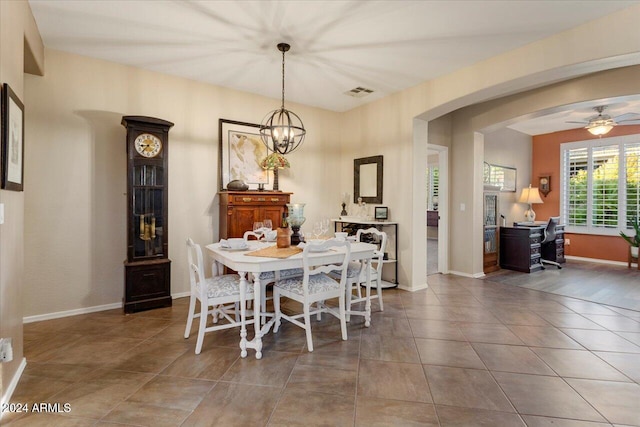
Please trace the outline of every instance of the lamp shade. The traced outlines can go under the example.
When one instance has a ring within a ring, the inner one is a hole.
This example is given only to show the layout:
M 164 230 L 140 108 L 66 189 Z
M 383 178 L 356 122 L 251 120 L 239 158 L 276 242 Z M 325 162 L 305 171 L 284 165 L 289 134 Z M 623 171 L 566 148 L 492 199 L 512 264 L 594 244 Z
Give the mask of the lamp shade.
M 532 188 L 530 184 L 528 188 L 523 188 L 518 201 L 519 203 L 536 204 L 542 204 L 543 202 L 540 196 L 539 191 L 537 187 L 533 187 Z

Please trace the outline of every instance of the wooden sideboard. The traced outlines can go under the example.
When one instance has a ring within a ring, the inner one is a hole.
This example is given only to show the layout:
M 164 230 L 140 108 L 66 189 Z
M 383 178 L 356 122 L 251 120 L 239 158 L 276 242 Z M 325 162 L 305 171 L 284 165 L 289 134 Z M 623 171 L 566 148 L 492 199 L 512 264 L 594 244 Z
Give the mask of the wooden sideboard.
M 518 227 L 500 227 L 500 267 L 506 269 L 524 272 L 528 273 L 542 269 L 541 258 L 542 254 L 541 245 L 544 236 L 543 231 L 545 226 L 527 227 Z
M 287 204 L 290 203 L 290 197 L 292 193 L 288 193 L 276 191 L 223 191 L 219 193 L 220 199 L 220 216 L 219 235 L 220 239 L 243 237 L 244 232 L 252 230 L 254 222 L 266 219 L 271 219 L 273 224 L 274 229 L 281 225 L 282 218 L 283 214 L 287 213 Z

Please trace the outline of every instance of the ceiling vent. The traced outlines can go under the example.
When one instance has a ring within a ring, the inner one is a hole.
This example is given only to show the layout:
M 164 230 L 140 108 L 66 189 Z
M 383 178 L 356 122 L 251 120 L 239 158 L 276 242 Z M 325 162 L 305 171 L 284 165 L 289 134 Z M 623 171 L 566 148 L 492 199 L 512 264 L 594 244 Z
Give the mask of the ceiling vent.
M 343 93 L 346 95 L 357 98 L 362 98 L 374 92 L 372 89 L 368 89 L 363 87 L 357 87 L 355 88 Z

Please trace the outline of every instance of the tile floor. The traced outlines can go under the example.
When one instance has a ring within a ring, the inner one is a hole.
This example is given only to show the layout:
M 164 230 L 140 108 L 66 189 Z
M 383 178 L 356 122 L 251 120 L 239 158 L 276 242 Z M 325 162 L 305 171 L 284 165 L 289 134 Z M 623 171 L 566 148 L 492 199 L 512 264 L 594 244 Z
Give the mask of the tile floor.
M 182 336 L 186 317 L 187 299 L 174 300 L 174 307 L 124 316 L 117 310 L 24 325 L 25 353 L 29 362 L 11 401 L 70 404 L 70 413 L 6 414 L 1 424 L 11 426 L 317 426 L 558 426 L 563 427 L 640 426 L 640 313 L 484 280 L 438 275 L 430 277 L 430 289 L 413 293 L 393 289 L 385 290 L 385 311 L 375 313 L 371 329 L 364 327 L 361 318 L 354 318 L 349 327 L 349 341 L 341 342 L 338 321 L 329 315 L 314 324 L 314 353 L 307 353 L 303 330 L 286 323 L 279 333 L 266 336 L 263 360 L 239 357 L 237 329 L 207 334 L 201 355 L 194 355 L 195 335 L 186 341 Z

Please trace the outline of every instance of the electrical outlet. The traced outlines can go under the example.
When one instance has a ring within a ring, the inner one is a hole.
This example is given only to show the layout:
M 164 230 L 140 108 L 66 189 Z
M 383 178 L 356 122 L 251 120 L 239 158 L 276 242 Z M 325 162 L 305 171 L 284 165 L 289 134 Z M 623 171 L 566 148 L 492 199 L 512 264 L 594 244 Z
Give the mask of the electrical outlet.
M 570 245 L 570 239 L 566 238 L 568 239 L 565 239 L 565 245 L 568 245 L 566 246 Z
M 9 362 L 13 360 L 12 342 L 12 338 L 4 338 L 0 340 L 0 362 Z

